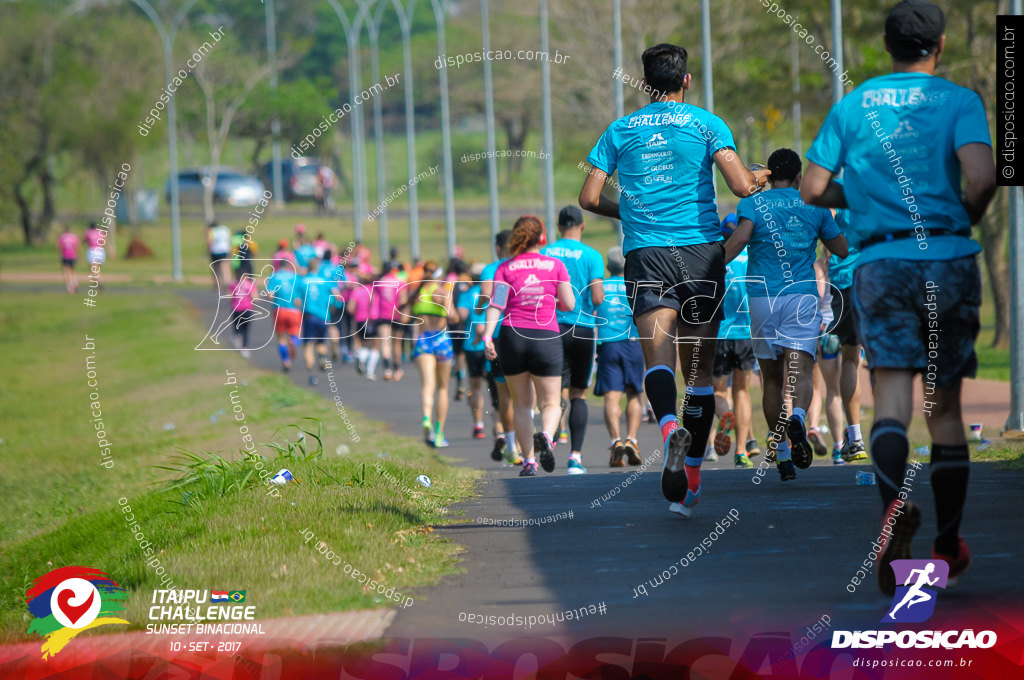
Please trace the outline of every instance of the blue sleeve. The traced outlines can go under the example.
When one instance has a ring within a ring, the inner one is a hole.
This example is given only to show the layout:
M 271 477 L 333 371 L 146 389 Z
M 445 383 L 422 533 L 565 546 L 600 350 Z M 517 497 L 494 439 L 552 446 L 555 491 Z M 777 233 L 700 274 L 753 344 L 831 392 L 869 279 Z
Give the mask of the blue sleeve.
M 709 148 L 709 155 L 713 155 L 723 148 L 736 149 L 735 142 L 731 131 L 722 119 L 717 116 L 713 116 L 711 120 L 710 128 L 712 132 L 711 138 L 708 142 Z
M 837 237 L 842 233 L 838 225 L 834 219 L 830 210 L 826 208 L 819 208 L 822 213 L 822 220 L 820 230 L 820 236 L 822 240 L 829 240 Z
M 617 149 L 613 140 L 613 125 L 606 129 L 588 156 L 586 160 L 591 166 L 595 167 L 609 175 L 613 173 L 617 167 L 618 154 Z
M 471 291 L 463 291 L 458 297 L 456 304 L 456 308 L 461 308 L 471 310 L 473 306 L 471 300 Z
M 843 127 L 841 119 L 842 101 L 833 106 L 821 128 L 818 135 L 807 154 L 807 158 L 818 165 L 832 172 L 838 172 L 845 164 L 845 155 L 846 151 L 843 141 Z
M 959 114 L 956 118 L 954 133 L 954 148 L 958 149 L 967 144 L 974 143 L 980 143 L 992 146 L 991 138 L 983 103 L 979 96 L 974 91 L 964 90 Z
M 756 212 L 752 198 L 744 198 L 740 200 L 737 209 L 738 220 L 747 219 L 752 222 L 756 222 Z

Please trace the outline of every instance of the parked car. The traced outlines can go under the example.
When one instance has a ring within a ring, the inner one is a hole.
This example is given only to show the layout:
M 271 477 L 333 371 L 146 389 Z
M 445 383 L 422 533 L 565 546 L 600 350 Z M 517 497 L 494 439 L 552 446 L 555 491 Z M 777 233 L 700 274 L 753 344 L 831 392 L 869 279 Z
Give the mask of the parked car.
M 249 207 L 257 205 L 264 195 L 264 186 L 257 177 L 243 174 L 229 167 L 220 167 L 218 171 L 213 197 L 215 204 L 226 204 L 237 207 Z M 204 168 L 182 170 L 178 174 L 180 202 L 184 204 L 202 204 L 205 187 L 211 182 L 210 168 Z M 170 179 L 165 184 L 165 200 L 170 203 Z
M 289 202 L 300 200 L 314 200 L 316 196 L 317 174 L 321 165 L 316 159 L 304 157 L 297 159 L 288 157 L 281 160 L 282 183 L 284 191 L 284 201 Z M 266 186 L 273 190 L 272 161 L 264 164 L 262 171 L 262 178 Z

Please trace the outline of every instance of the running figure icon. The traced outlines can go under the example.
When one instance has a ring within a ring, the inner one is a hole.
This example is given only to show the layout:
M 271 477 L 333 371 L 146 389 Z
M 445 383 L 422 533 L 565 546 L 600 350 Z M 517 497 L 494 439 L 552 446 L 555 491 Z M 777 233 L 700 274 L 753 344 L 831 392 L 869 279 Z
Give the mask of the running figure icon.
M 904 596 L 890 611 L 886 617 L 896 621 L 895 612 L 905 605 L 908 610 L 914 605 L 932 600 L 936 596 L 921 589 L 925 586 L 933 586 L 940 580 L 939 576 L 929 580 L 929 576 L 935 571 L 935 564 L 929 561 L 923 569 L 911 569 L 903 585 L 911 587 L 906 592 Z M 911 581 L 917 573 L 918 577 L 914 585 L 910 586 Z

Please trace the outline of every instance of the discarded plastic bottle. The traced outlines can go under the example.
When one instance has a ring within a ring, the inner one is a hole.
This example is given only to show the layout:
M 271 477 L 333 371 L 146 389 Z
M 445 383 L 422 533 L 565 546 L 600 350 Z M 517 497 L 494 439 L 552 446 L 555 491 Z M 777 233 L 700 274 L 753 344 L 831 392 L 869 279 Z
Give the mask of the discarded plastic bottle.
M 859 485 L 875 485 L 875 474 L 871 472 L 857 471 L 855 476 L 856 484 Z

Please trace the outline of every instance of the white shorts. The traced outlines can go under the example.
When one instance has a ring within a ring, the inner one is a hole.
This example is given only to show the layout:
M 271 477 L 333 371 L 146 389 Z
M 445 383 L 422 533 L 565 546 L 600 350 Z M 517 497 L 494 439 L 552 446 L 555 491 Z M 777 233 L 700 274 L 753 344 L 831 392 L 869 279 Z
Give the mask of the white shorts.
M 819 308 L 819 299 L 817 295 L 807 294 L 794 294 L 775 297 L 749 297 L 749 304 L 751 323 L 751 332 L 754 354 L 759 359 L 776 359 L 783 349 L 801 350 L 815 357 L 818 339 L 822 334 L 821 327 L 822 317 Z
M 92 265 L 101 265 L 105 263 L 106 257 L 105 250 L 103 247 L 87 248 L 87 261 Z

